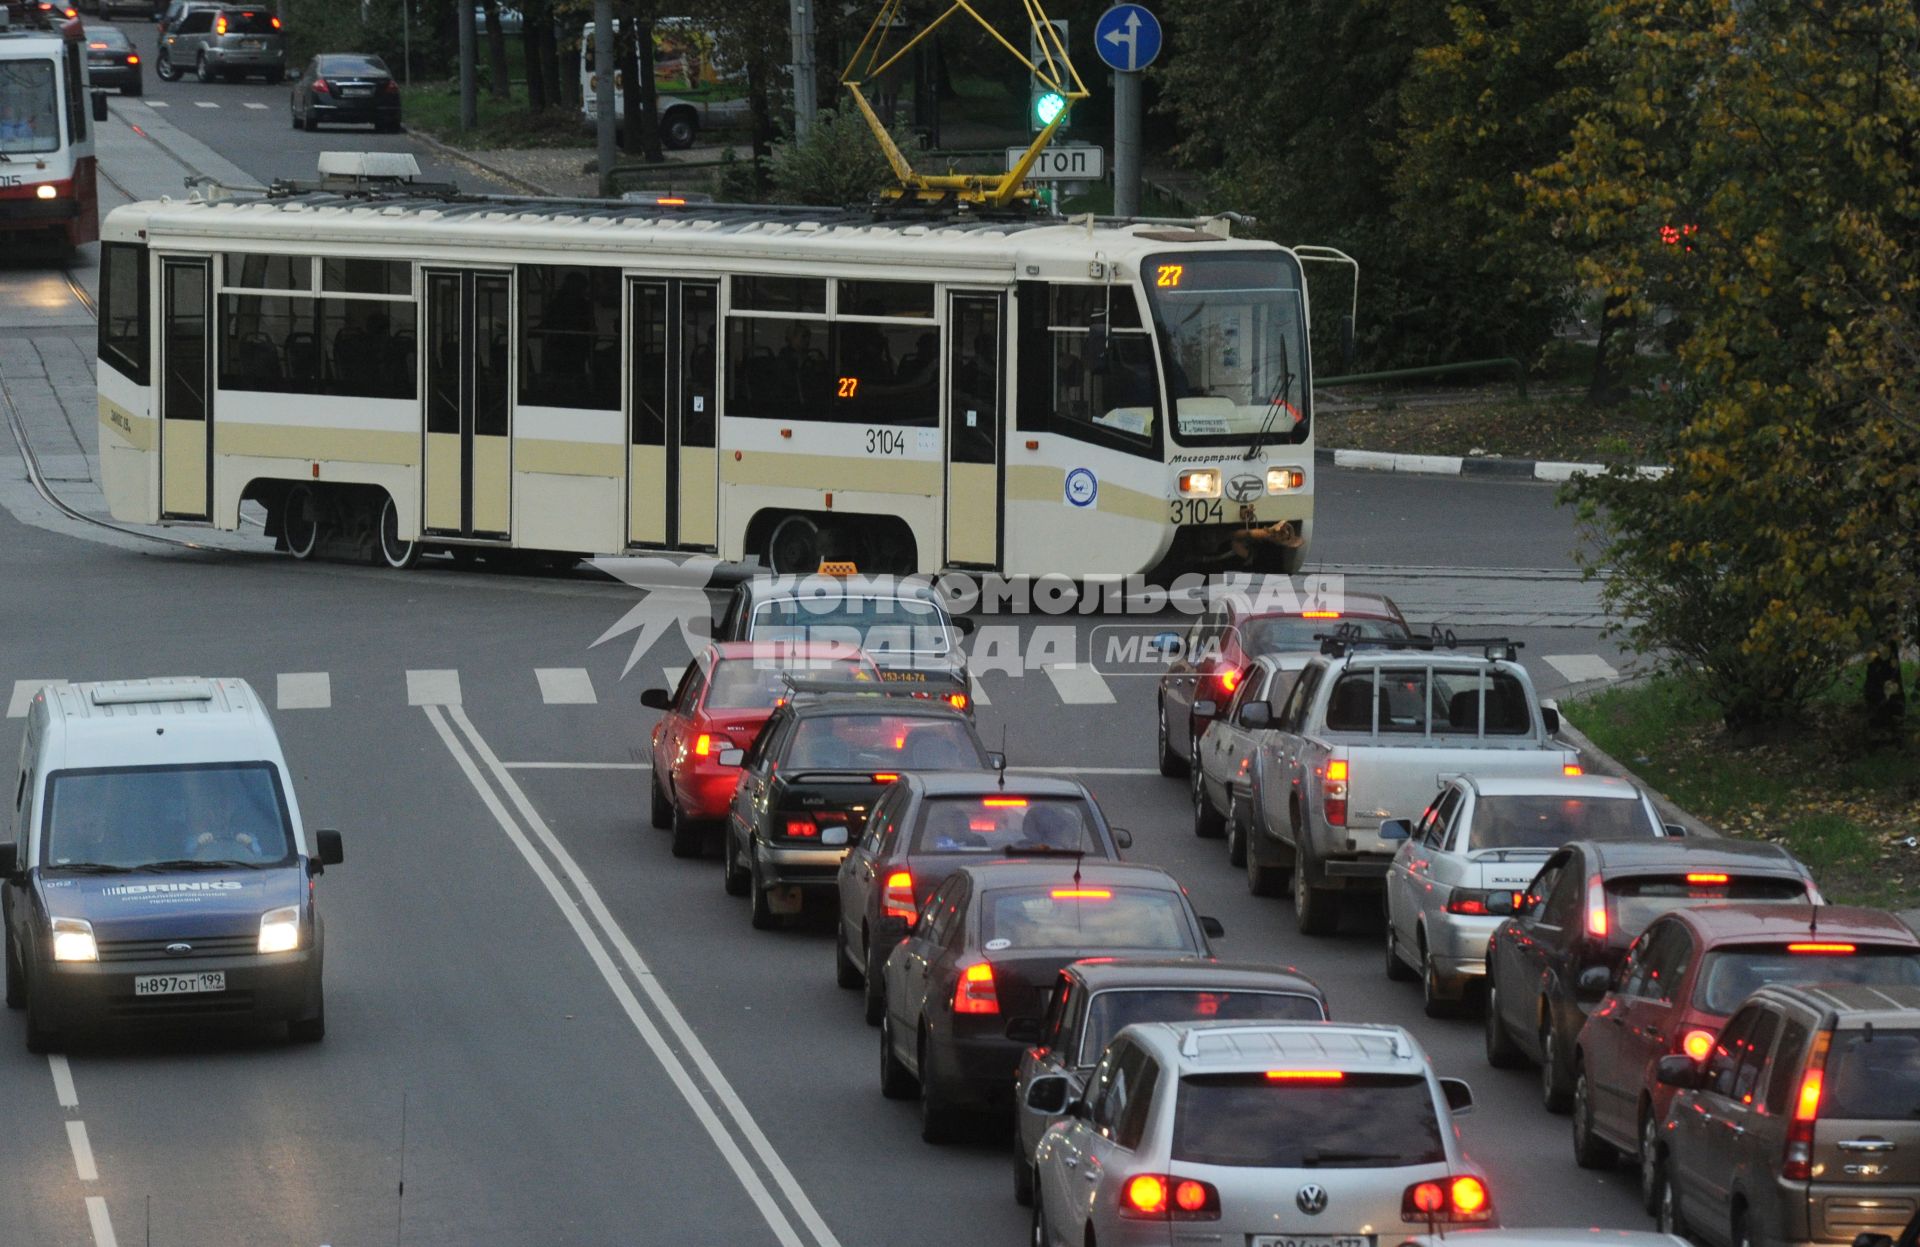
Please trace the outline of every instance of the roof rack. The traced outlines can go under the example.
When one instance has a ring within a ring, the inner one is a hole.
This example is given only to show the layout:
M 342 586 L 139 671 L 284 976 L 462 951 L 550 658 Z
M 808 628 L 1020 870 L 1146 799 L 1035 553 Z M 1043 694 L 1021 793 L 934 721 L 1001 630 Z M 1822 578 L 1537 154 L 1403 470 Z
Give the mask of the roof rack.
M 1276 1019 L 1270 1021 L 1228 1026 L 1189 1026 L 1181 1041 L 1180 1056 L 1187 1058 L 1197 1057 L 1200 1038 L 1204 1036 L 1266 1034 L 1277 1028 L 1287 1027 L 1291 1024 L 1287 1020 Z M 1375 1037 L 1387 1039 L 1394 1059 L 1406 1059 L 1413 1054 L 1403 1044 L 1399 1028 L 1374 1024 L 1346 1025 L 1319 1023 L 1310 1027 L 1315 1034 L 1341 1033 L 1358 1037 Z
M 1481 638 L 1461 637 L 1436 625 L 1427 637 L 1392 638 L 1364 635 L 1357 625 L 1344 622 L 1332 632 L 1313 634 L 1322 654 L 1337 658 L 1359 649 L 1380 649 L 1398 651 L 1433 652 L 1439 650 L 1480 649 L 1488 661 L 1518 661 L 1518 653 L 1525 643 L 1502 636 Z

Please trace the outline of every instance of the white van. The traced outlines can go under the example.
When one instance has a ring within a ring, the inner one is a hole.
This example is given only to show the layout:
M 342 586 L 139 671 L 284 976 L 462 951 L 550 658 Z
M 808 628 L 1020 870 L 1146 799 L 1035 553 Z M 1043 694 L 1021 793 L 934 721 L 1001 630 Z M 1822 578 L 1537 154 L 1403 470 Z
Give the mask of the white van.
M 666 18 L 655 22 L 656 109 L 662 145 L 670 150 L 692 147 L 702 129 L 745 125 L 751 116 L 744 77 L 731 70 L 717 50 L 712 35 L 683 18 Z M 583 118 L 589 126 L 598 122 L 593 22 L 582 26 L 579 66 Z M 624 120 L 624 78 L 616 67 L 614 109 L 616 124 Z M 617 37 L 621 28 L 617 19 L 612 26 Z
M 30 703 L 18 777 L 0 837 L 0 904 L 4 907 L 6 1004 L 25 1011 L 27 1048 L 40 1053 L 61 1046 L 71 1034 L 152 1023 L 218 1021 L 286 1024 L 289 1038 L 307 1043 L 323 1038 L 322 929 L 310 880 L 344 858 L 338 832 L 316 831 L 310 846 L 277 735 L 255 691 L 240 679 L 164 679 L 47 686 Z

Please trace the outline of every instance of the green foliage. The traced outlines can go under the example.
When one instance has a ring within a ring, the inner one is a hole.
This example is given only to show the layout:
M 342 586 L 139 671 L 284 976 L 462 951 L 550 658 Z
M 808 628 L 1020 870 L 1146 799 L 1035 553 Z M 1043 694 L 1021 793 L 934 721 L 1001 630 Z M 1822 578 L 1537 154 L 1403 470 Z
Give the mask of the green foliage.
M 286 0 L 282 12 L 288 47 L 288 63 L 293 73 L 315 54 L 330 52 L 358 52 L 380 55 L 399 76 L 404 65 L 405 36 L 401 0 L 372 0 L 363 23 L 360 3 L 342 3 L 338 0 Z M 421 52 L 429 40 L 429 32 L 417 17 L 412 34 L 416 53 Z
M 774 145 L 772 179 L 776 197 L 781 202 L 837 206 L 867 203 L 878 191 L 898 183 L 873 133 L 858 108 L 850 107 L 819 113 L 805 141 L 784 141 Z M 894 141 L 911 161 L 918 149 L 917 141 L 906 128 L 897 125 L 891 132 Z

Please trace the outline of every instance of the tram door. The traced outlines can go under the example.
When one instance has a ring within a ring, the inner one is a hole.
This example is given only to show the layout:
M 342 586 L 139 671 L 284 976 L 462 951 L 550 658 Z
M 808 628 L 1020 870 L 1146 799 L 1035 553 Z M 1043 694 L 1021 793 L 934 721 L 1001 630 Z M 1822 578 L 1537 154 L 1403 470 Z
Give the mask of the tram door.
M 425 372 L 424 526 L 431 534 L 505 540 L 510 530 L 510 275 L 506 272 L 427 269 L 426 276 Z
M 950 292 L 948 312 L 946 539 L 946 563 L 962 566 L 997 567 L 1001 562 L 1003 513 L 1004 311 L 1005 294 Z
M 205 520 L 210 517 L 212 389 L 212 336 L 210 260 L 162 257 L 162 305 L 160 422 L 161 511 L 164 517 Z
M 717 541 L 717 476 L 718 284 L 713 280 L 629 279 L 628 388 L 629 460 L 628 543 L 691 549 L 714 549 Z

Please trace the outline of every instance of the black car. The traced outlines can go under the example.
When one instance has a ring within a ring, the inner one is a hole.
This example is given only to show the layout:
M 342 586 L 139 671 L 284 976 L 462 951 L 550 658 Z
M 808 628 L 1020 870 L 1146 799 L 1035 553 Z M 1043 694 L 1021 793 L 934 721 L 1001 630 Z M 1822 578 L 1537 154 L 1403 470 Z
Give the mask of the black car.
M 143 95 L 143 70 L 140 58 L 126 34 L 111 25 L 90 25 L 85 28 L 89 82 L 95 87 L 118 88 L 123 95 L 138 96 Z
M 1144 864 L 1046 859 L 967 864 L 951 875 L 924 905 L 911 935 L 894 949 L 885 966 L 885 1002 L 880 1035 L 882 1093 L 890 1098 L 920 1097 L 923 1139 L 937 1143 L 953 1137 L 971 1113 L 983 1109 L 1004 1111 L 1011 1103 L 1013 1079 L 1025 1045 L 1021 1037 L 1041 1013 L 1061 967 L 1090 956 L 1211 957 L 1209 938 L 1223 934 L 1218 921 L 1195 914 L 1181 885 L 1162 869 Z
M 968 862 L 1005 855 L 1079 853 L 1089 858 L 1118 860 L 1120 849 L 1131 846 L 1130 832 L 1110 827 L 1089 791 L 1077 781 L 1060 777 L 963 772 L 904 773 L 876 802 L 860 838 L 839 868 L 835 956 L 837 981 L 842 988 L 865 988 L 867 1022 L 879 1025 L 883 1002 L 883 969 L 888 955 L 913 925 L 921 905 L 952 872 Z
M 290 116 L 293 128 L 315 131 L 319 124 L 372 124 L 378 132 L 397 132 L 401 125 L 401 96 L 398 84 L 380 57 L 355 53 L 318 54 L 310 60 L 291 89 Z
M 799 912 L 807 892 L 832 894 L 841 862 L 864 831 L 866 817 L 877 797 L 906 771 L 988 771 L 1004 761 L 985 748 L 968 717 L 947 704 L 893 694 L 866 684 L 795 680 L 793 698 L 775 711 L 748 751 L 723 750 L 721 763 L 736 761 L 744 768 L 728 811 L 723 839 L 724 881 L 728 894 L 751 896 L 753 926 L 764 929 L 775 925 L 780 914 Z
M 1486 1054 L 1489 1064 L 1505 1068 L 1533 1060 L 1542 1068 L 1542 1101 L 1550 1111 L 1565 1112 L 1571 1106 L 1573 1087 L 1572 1053 L 1589 1009 L 1603 997 L 1631 942 L 1661 914 L 1683 907 L 1732 901 L 1819 904 L 1821 899 L 1805 866 L 1779 845 L 1716 839 L 1640 839 L 1572 842 L 1551 855 L 1523 894 L 1493 892 L 1488 911 L 1513 915 L 1494 930 L 1487 947 Z

